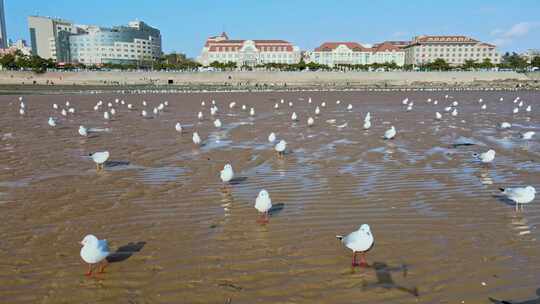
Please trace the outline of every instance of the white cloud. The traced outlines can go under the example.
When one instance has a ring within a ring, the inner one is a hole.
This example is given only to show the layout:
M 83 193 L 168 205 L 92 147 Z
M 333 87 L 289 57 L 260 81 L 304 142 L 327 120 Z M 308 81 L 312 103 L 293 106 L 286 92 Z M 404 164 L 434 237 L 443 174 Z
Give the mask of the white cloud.
M 540 27 L 540 22 L 520 22 L 515 24 L 510 28 L 505 30 L 501 29 L 495 29 L 491 31 L 491 35 L 495 37 L 492 43 L 498 46 L 506 46 L 511 44 L 514 39 L 520 38 L 526 36 L 533 30 Z

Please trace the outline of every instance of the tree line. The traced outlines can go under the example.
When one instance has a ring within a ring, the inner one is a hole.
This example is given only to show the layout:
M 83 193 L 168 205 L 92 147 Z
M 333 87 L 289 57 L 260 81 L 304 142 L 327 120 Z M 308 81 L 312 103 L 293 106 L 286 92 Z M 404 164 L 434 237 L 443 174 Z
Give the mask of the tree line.
M 489 58 L 485 58 L 481 63 L 473 60 L 466 60 L 461 66 L 453 66 L 440 57 L 432 62 L 417 66 L 409 65 L 399 66 L 394 62 L 366 64 L 338 64 L 333 67 L 312 62 L 306 63 L 303 58 L 297 64 L 273 63 L 268 63 L 251 66 L 239 66 L 234 62 L 222 62 L 214 61 L 207 66 L 216 70 L 229 71 L 240 69 L 245 70 L 292 71 L 355 71 L 400 70 L 409 71 L 414 69 L 424 71 L 476 70 L 481 69 L 487 70 L 495 68 L 519 71 L 524 71 L 530 68 L 540 68 L 540 56 L 533 58 L 529 64 L 525 58 L 514 52 L 512 53 L 507 52 L 501 58 L 501 63 L 493 64 Z M 6 54 L 0 58 L 0 64 L 4 69 L 13 70 L 30 70 L 40 74 L 50 69 L 75 70 L 79 69 L 94 70 L 132 70 L 141 69 L 187 71 L 197 71 L 202 65 L 180 53 L 167 54 L 152 62 L 144 62 L 125 64 L 119 64 L 107 63 L 99 65 L 67 64 L 58 65 L 51 59 L 46 59 L 33 55 L 24 55 L 19 50 L 12 54 Z

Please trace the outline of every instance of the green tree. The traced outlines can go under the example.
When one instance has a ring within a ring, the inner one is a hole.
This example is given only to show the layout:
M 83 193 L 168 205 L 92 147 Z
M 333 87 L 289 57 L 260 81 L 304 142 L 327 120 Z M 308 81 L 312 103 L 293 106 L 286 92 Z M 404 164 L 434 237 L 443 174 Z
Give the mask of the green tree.
M 536 67 L 540 68 L 540 56 L 535 56 L 531 61 L 531 65 L 532 67 Z
M 432 62 L 427 64 L 427 68 L 431 70 L 446 71 L 450 69 L 450 67 L 448 63 L 443 59 L 441 58 L 437 58 Z
M 511 54 L 507 51 L 502 57 L 502 61 L 500 67 L 505 68 L 507 68 L 517 70 L 522 70 L 526 68 L 528 64 L 527 65 L 527 61 L 518 54 L 514 52 Z

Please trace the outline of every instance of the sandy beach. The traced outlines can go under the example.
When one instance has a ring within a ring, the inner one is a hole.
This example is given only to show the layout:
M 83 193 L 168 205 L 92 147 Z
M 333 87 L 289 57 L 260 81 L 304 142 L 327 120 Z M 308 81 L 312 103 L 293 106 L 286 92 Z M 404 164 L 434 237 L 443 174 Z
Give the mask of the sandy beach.
M 517 301 L 536 299 L 540 281 L 539 208 L 538 199 L 517 213 L 513 205 L 497 196 L 499 187 L 540 184 L 540 143 L 537 137 L 525 142 L 518 137 L 521 132 L 539 129 L 540 92 L 532 91 L 507 92 L 279 92 L 257 93 L 23 95 L 28 112 L 20 117 L 18 96 L 0 95 L 0 222 L 0 303 L 456 303 L 491 303 L 488 297 Z M 105 273 L 91 278 L 84 277 L 85 266 L 79 255 L 81 239 L 89 233 L 108 240 L 115 257 Z M 354 231 L 362 223 L 369 223 L 377 242 L 367 256 L 368 268 L 351 268 L 349 251 L 334 236 Z M 267 225 L 258 224 L 254 200 L 261 189 L 267 189 L 277 207 L 271 214 Z M 134 111 L 115 104 L 118 113 L 110 122 L 92 108 L 98 100 L 114 103 L 116 97 L 134 105 Z M 229 162 L 241 180 L 231 185 L 230 193 L 223 193 L 219 172 Z M 289 143 L 290 153 L 279 159 L 267 139 L 270 131 Z M 104 170 L 98 173 L 88 153 L 109 149 L 111 157 Z M 139 116 L 145 99 L 150 110 L 166 99 L 170 105 L 163 113 L 146 119 Z M 486 166 L 473 161 L 472 153 L 496 149 L 495 162 Z M 223 127 L 216 130 L 209 115 L 210 101 L 215 99 Z M 68 99 L 77 111 L 64 118 L 51 104 L 64 104 Z M 534 110 L 513 115 L 513 99 L 518 96 Z M 381 135 L 393 124 L 398 132 L 395 140 L 385 141 Z M 455 118 L 443 109 L 454 101 L 459 101 L 459 114 Z M 78 125 L 100 129 L 87 137 L 78 136 Z M 372 129 L 362 130 L 363 118 L 368 111 L 372 116 Z M 197 131 L 206 144 L 196 147 L 191 140 L 192 131 Z M 401 102 L 405 97 L 414 102 L 414 109 L 407 113 Z M 57 128 L 47 126 L 48 116 L 58 117 Z M 315 117 L 314 108 L 324 100 L 328 105 Z M 507 131 L 497 128 L 503 120 L 514 124 Z M 257 112 L 253 117 L 239 108 L 244 104 Z M 173 128 L 180 121 L 186 130 L 182 135 Z M 478 99 L 482 97 L 488 109 L 481 111 Z M 308 116 L 315 118 L 314 126 L 307 128 Z M 443 112 L 443 120 L 435 120 L 435 111 Z M 203 111 L 206 119 L 198 121 L 196 112 Z M 298 123 L 290 120 L 293 110 L 299 117 Z M 286 101 L 276 110 L 272 107 L 282 99 Z M 238 105 L 232 110 L 228 106 L 232 100 Z M 438 106 L 426 99 L 439 100 Z

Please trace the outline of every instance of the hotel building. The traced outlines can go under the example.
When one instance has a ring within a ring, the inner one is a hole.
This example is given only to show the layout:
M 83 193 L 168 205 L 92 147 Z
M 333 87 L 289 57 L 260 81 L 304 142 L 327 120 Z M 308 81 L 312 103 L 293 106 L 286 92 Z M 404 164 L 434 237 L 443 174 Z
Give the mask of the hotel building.
M 126 26 L 118 26 L 109 28 L 87 25 L 77 25 L 69 21 L 41 16 L 30 16 L 28 20 L 32 49 L 32 53 L 46 59 L 52 59 L 59 63 L 79 63 L 87 65 L 99 65 L 107 63 L 150 65 L 152 61 L 157 59 L 162 55 L 161 38 L 160 31 L 140 21 L 132 21 Z
M 403 47 L 408 42 L 396 41 L 387 41 L 382 43 L 373 45 L 372 47 L 367 47 L 355 42 L 326 42 L 311 52 L 307 52 L 307 61 L 330 66 L 333 67 L 340 64 L 357 65 L 363 65 L 377 63 L 389 63 L 394 62 L 400 67 L 404 64 L 405 54 Z
M 467 60 L 473 60 L 480 63 L 487 58 L 491 60 L 491 63 L 496 64 L 500 63 L 500 55 L 497 51 L 495 45 L 484 43 L 469 37 L 463 36 L 418 36 L 413 39 L 409 45 L 404 48 L 405 52 L 405 64 L 421 65 L 429 63 L 439 58 L 443 59 L 452 66 L 457 66 L 461 65 Z
M 301 53 L 299 47 L 293 45 L 289 42 L 282 40 L 230 40 L 225 32 L 220 35 L 208 38 L 197 60 L 202 65 L 206 66 L 216 61 L 220 63 L 235 62 L 238 68 L 245 65 L 250 66 L 254 66 L 269 63 L 273 63 L 294 64 L 299 62 L 301 58 Z

